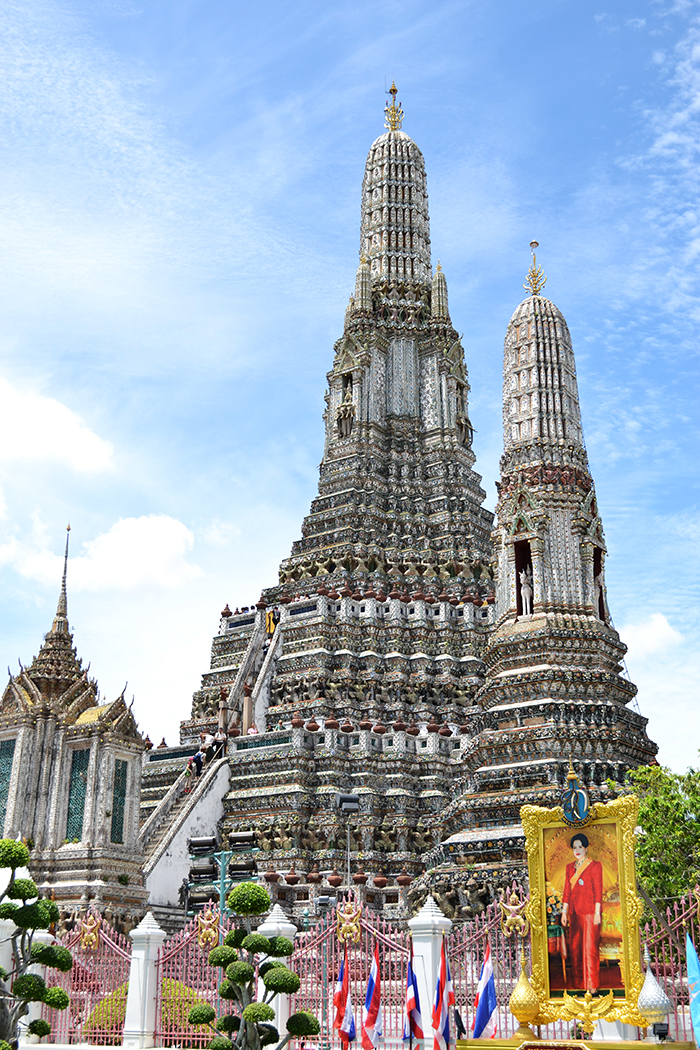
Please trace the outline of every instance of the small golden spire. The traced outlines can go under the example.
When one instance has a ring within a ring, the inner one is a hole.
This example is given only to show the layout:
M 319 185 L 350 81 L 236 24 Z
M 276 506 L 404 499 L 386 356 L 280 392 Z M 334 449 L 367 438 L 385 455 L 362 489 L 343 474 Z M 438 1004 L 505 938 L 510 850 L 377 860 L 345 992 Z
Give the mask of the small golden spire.
M 543 275 L 542 268 L 537 266 L 536 259 L 536 250 L 539 246 L 537 241 L 533 240 L 530 245 L 533 261 L 532 265 L 528 271 L 527 278 L 527 283 L 523 285 L 524 290 L 529 290 L 531 295 L 539 295 L 546 283 L 547 277 Z
M 400 129 L 404 115 L 400 104 L 396 104 L 397 89 L 393 80 L 389 93 L 392 97 L 391 105 L 387 104 L 385 108 L 385 127 L 391 131 L 395 131 Z

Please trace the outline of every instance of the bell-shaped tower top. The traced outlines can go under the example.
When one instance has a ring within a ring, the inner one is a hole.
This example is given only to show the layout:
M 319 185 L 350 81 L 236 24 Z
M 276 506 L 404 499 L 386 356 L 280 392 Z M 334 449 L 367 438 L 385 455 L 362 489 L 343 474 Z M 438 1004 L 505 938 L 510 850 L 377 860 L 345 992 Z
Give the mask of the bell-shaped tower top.
M 392 82 L 392 101 L 385 109 L 387 131 L 374 141 L 368 153 L 363 181 L 360 253 L 368 259 L 373 284 L 401 282 L 418 286 L 429 286 L 431 281 L 430 235 L 427 188 L 424 158 L 419 148 L 401 128 L 404 113 L 396 101 L 396 88 Z
M 554 445 L 564 448 L 574 448 L 585 455 L 574 355 L 568 327 L 561 312 L 553 302 L 539 294 L 545 279 L 534 261 L 528 275 L 528 285 L 531 292 L 512 314 L 507 330 L 504 349 L 504 453 L 517 460 L 519 447 L 523 449 L 523 463 L 542 458 L 535 450 Z

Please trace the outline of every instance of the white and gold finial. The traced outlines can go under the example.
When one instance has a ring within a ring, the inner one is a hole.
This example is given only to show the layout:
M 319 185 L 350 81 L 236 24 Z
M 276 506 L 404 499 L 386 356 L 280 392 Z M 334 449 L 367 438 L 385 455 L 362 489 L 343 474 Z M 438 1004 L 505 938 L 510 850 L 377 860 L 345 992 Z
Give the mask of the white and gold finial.
M 396 104 L 397 89 L 393 80 L 389 93 L 392 97 L 391 105 L 387 104 L 385 108 L 385 127 L 391 131 L 395 131 L 400 129 L 404 115 L 400 104 Z
M 537 266 L 535 253 L 539 245 L 537 241 L 533 240 L 530 245 L 533 261 L 527 275 L 527 283 L 523 285 L 524 289 L 529 291 L 533 295 L 539 295 L 546 283 L 547 278 L 542 272 L 542 268 Z

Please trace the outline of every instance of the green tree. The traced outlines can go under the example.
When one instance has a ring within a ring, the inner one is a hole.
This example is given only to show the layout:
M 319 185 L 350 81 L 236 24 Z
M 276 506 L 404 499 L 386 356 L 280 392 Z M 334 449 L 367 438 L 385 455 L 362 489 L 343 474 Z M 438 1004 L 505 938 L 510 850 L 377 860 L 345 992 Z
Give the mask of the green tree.
M 9 973 L 0 967 L 0 1050 L 8 1050 L 8 1045 L 16 1045 L 21 1018 L 27 1015 L 30 1002 L 43 1002 L 55 1009 L 65 1009 L 69 1002 L 67 994 L 62 988 L 48 986 L 42 977 L 28 971 L 32 964 L 39 964 L 49 969 L 68 971 L 72 966 L 72 954 L 63 946 L 34 943 L 35 930 L 47 929 L 60 918 L 56 902 L 40 897 L 37 885 L 29 878 L 16 878 L 17 869 L 29 865 L 30 855 L 26 845 L 11 839 L 0 839 L 0 868 L 9 869 L 11 873 L 7 887 L 0 897 L 0 918 L 12 920 L 16 930 L 11 934 L 12 950 L 12 968 Z M 43 1037 L 50 1032 L 50 1024 L 38 1018 L 29 1025 L 29 1032 Z
M 318 1034 L 321 1025 L 312 1014 L 302 1011 L 292 1014 L 287 1023 L 287 1034 L 282 1038 L 271 1022 L 276 1014 L 269 1002 L 278 994 L 292 994 L 300 988 L 300 978 L 289 969 L 282 960 L 292 955 L 293 943 L 285 937 L 268 937 L 250 930 L 250 916 L 262 914 L 269 909 L 271 901 L 265 888 L 255 883 L 241 883 L 230 891 L 227 901 L 229 909 L 245 919 L 245 928 L 235 928 L 226 935 L 223 945 L 210 951 L 209 963 L 225 972 L 219 988 L 220 997 L 231 1002 L 233 1011 L 217 1018 L 215 1009 L 208 1005 L 196 1005 L 189 1011 L 189 1024 L 208 1026 L 214 1034 L 208 1045 L 210 1050 L 255 1050 L 276 1043 L 279 1050 L 292 1038 Z M 262 1001 L 256 1001 L 256 990 L 259 978 L 265 987 Z
M 617 793 L 633 793 L 639 798 L 639 832 L 636 839 L 637 874 L 642 887 L 653 901 L 661 908 L 670 899 L 684 895 L 700 881 L 700 770 L 689 768 L 686 773 L 678 774 L 665 767 L 657 766 L 644 766 L 628 772 L 623 785 L 608 785 Z

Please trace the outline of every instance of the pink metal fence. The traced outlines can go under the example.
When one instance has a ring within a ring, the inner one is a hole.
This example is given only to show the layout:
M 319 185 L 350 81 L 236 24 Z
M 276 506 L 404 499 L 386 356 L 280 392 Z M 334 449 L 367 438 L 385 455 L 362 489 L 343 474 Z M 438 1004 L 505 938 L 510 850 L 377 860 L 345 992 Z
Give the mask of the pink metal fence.
M 43 1006 L 41 1016 L 50 1022 L 52 1028 L 48 1041 L 56 1043 L 89 1043 L 95 1045 L 120 1045 L 122 1040 L 131 958 L 131 941 L 112 928 L 102 916 L 95 912 L 91 911 L 78 920 L 77 928 L 67 934 L 59 936 L 55 941 L 71 950 L 73 965 L 69 972 L 49 970 L 46 976 L 48 985 L 62 988 L 69 994 L 70 1004 L 66 1010 L 60 1011 Z
M 651 969 L 673 1004 L 673 1011 L 669 1018 L 669 1038 L 678 1041 L 693 1039 L 690 1016 L 685 949 L 686 931 L 696 946 L 700 948 L 700 888 L 696 887 L 694 893 L 689 893 L 671 906 L 667 907 L 662 915 L 663 923 L 654 918 L 642 930 L 642 940 L 649 947 Z
M 359 1046 L 362 1011 L 375 945 L 379 946 L 384 1039 L 383 1046 L 389 1050 L 398 1050 L 402 1045 L 407 964 L 409 955 L 409 934 L 386 921 L 364 912 L 361 919 L 360 939 L 356 944 L 348 943 L 348 964 L 349 982 Z M 291 997 L 290 1011 L 308 1010 L 321 1021 L 321 1042 L 324 1047 L 339 1048 L 341 1044 L 337 1030 L 333 1028 L 333 993 L 344 954 L 344 945 L 338 940 L 336 916 L 334 911 L 312 931 L 297 937 L 290 967 L 301 979 L 300 991 Z
M 199 1004 L 211 1004 L 219 1014 L 231 1012 L 231 1002 L 220 998 L 218 991 L 223 975 L 221 968 L 209 966 L 208 957 L 212 948 L 223 942 L 223 937 L 234 924 L 230 918 L 219 913 L 218 907 L 212 906 L 189 921 L 181 932 L 164 942 L 159 952 L 157 963 L 158 970 L 155 1041 L 157 1046 L 205 1047 L 212 1038 L 211 1030 L 205 1026 L 194 1027 L 188 1024 L 187 1017 L 192 1006 Z

